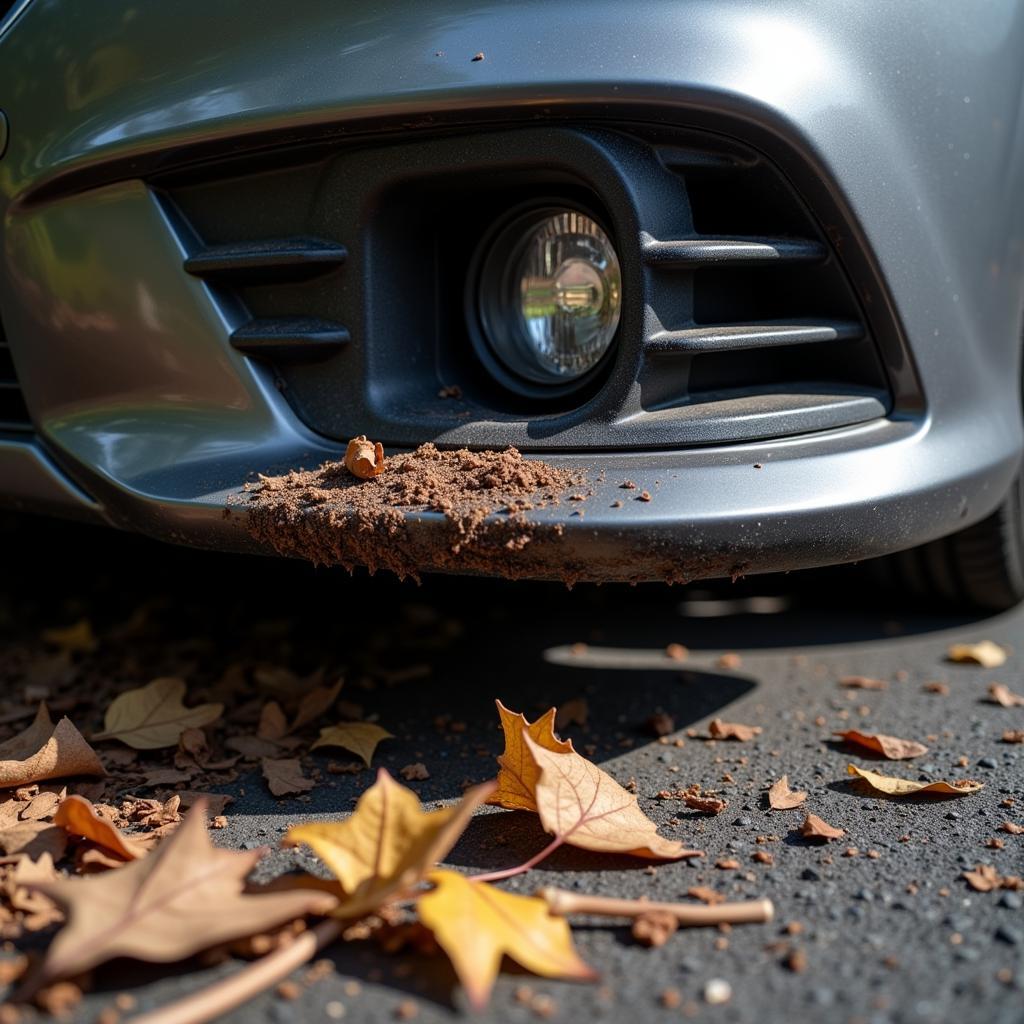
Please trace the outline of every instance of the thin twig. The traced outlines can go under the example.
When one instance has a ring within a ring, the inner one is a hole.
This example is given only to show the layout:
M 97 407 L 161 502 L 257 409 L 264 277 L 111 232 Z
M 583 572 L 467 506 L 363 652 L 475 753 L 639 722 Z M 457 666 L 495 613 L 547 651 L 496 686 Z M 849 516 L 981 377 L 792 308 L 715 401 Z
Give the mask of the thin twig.
M 343 927 L 342 921 L 331 919 L 322 922 L 314 928 L 301 934 L 292 942 L 257 960 L 248 966 L 224 979 L 181 999 L 130 1019 L 126 1024 L 203 1024 L 231 1011 L 251 999 L 307 962 L 318 952 L 337 938 Z
M 527 872 L 547 857 L 564 843 L 566 836 L 562 835 L 556 838 L 544 848 L 524 863 L 514 867 L 478 875 L 469 876 L 469 880 L 475 882 L 490 882 L 504 879 Z
M 689 904 L 613 898 L 581 894 L 545 886 L 536 893 L 545 901 L 552 912 L 558 915 L 581 914 L 635 918 L 651 912 L 671 913 L 681 926 L 697 926 L 748 923 L 763 923 L 772 920 L 774 913 L 773 903 L 768 899 L 703 906 Z

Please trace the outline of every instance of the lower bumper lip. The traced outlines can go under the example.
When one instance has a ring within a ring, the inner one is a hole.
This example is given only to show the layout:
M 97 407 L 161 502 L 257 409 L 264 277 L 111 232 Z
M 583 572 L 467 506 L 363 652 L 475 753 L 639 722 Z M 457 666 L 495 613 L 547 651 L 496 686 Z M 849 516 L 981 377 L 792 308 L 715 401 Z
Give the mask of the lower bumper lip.
M 408 509 L 397 534 L 380 538 L 381 548 L 398 545 L 415 572 L 442 571 L 580 582 L 684 581 L 810 567 L 858 560 L 906 549 L 985 517 L 1005 495 L 1019 466 L 1019 455 L 1008 439 L 1006 449 L 965 466 L 958 454 L 966 450 L 992 452 L 992 445 L 974 444 L 970 432 L 984 426 L 881 421 L 848 431 L 775 445 L 665 453 L 602 454 L 547 457 L 548 462 L 584 469 L 592 492 L 585 503 L 568 502 L 526 513 L 535 527 L 528 543 L 515 549 L 504 546 L 508 536 L 497 528 L 476 551 L 463 549 L 456 557 L 436 557 L 449 525 L 442 514 Z M 166 540 L 228 550 L 296 555 L 298 547 L 284 538 L 256 540 L 249 532 L 244 482 L 254 479 L 254 466 L 272 472 L 339 459 L 340 453 L 326 446 L 260 447 L 208 453 L 205 459 L 165 464 L 133 478 L 120 477 L 102 464 L 102 448 L 79 430 L 62 438 L 82 446 L 60 452 L 60 463 L 97 502 L 110 522 Z M 340 540 L 335 562 L 356 565 Z M 0 471 L 14 446 L 0 446 Z M 72 485 L 50 464 L 45 471 Z M 634 491 L 620 487 L 626 478 L 637 483 Z M 633 498 L 647 489 L 650 502 Z

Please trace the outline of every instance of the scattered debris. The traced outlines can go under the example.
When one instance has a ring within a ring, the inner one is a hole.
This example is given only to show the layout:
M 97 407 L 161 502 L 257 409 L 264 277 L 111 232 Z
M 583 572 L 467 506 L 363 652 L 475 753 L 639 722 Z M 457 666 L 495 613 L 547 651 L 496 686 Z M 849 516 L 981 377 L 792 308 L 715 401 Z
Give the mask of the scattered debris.
M 966 643 L 953 644 L 948 648 L 947 655 L 948 660 L 955 663 L 965 663 L 978 665 L 987 668 L 994 668 L 999 667 L 1007 661 L 1007 650 L 990 640 L 985 640 L 974 644 Z
M 777 810 L 792 809 L 804 803 L 808 795 L 806 791 L 792 791 L 789 786 L 787 774 L 778 779 L 768 790 L 768 800 L 771 808 Z
M 929 748 L 918 742 L 881 734 L 869 734 L 854 730 L 838 731 L 834 734 L 847 742 L 864 747 L 877 753 L 890 760 L 902 760 L 917 757 L 927 752 Z
M 858 776 L 876 790 L 890 796 L 901 796 L 922 793 L 944 796 L 961 796 L 977 792 L 983 788 L 983 784 L 973 780 L 960 780 L 953 782 L 938 781 L 932 782 L 919 782 L 888 776 L 862 769 L 850 764 L 848 768 L 848 774 Z
M 758 726 L 750 726 L 738 723 L 725 722 L 715 717 L 709 725 L 709 732 L 712 738 L 722 740 L 730 740 L 745 742 L 753 739 L 762 733 L 762 728 Z

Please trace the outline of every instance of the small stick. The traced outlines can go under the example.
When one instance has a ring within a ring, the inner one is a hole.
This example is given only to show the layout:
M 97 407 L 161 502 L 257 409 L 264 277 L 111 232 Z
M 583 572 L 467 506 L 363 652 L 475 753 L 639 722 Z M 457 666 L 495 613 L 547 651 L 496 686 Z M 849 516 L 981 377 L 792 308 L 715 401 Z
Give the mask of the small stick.
M 573 914 L 586 914 L 634 918 L 652 912 L 671 913 L 681 926 L 702 926 L 723 924 L 762 923 L 773 920 L 774 908 L 770 899 L 717 904 L 709 906 L 613 898 L 580 894 L 552 887 L 543 887 L 536 894 L 545 901 L 552 913 L 562 916 Z
M 310 931 L 303 932 L 294 940 L 226 978 L 181 999 L 129 1019 L 125 1024 L 203 1024 L 227 1013 L 251 999 L 307 962 L 340 934 L 344 923 L 335 919 L 322 922 Z

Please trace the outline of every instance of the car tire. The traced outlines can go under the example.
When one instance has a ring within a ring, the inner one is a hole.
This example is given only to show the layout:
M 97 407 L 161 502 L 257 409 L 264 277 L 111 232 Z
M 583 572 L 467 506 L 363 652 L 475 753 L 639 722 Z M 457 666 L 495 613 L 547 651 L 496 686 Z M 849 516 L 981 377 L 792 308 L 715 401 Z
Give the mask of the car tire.
M 997 509 L 985 519 L 959 532 L 913 549 L 878 560 L 876 578 L 894 584 L 918 597 L 936 599 L 946 603 L 998 611 L 1009 609 L 1024 599 L 1024 475 L 1018 475 L 1008 495 Z

